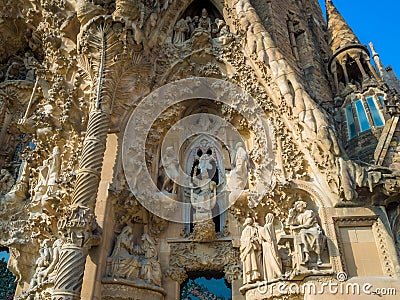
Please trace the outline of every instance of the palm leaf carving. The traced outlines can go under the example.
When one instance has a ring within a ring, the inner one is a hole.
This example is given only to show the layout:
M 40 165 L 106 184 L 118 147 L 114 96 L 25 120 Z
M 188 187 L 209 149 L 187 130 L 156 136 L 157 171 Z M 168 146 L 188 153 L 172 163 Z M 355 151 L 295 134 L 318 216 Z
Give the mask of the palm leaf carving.
M 127 53 L 123 51 L 123 42 L 113 30 L 110 24 L 98 25 L 95 30 L 91 30 L 90 35 L 86 35 L 88 39 L 86 44 L 92 54 L 89 59 L 86 55 L 82 55 L 79 60 L 79 64 L 84 72 L 91 80 L 94 100 L 92 97 L 93 104 L 98 108 L 105 104 L 109 105 L 110 113 L 116 100 L 119 102 L 128 100 L 134 90 L 138 88 L 137 84 L 138 78 L 142 78 L 151 73 L 151 65 L 147 62 L 143 62 L 143 56 L 141 52 L 137 52 Z

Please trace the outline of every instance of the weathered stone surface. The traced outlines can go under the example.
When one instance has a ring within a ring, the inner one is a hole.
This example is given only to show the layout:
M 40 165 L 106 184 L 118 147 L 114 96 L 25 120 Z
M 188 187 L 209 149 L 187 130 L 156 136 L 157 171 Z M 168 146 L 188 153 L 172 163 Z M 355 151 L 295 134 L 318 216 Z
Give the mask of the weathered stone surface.
M 139 299 L 170 300 L 179 298 L 181 284 L 196 278 L 224 278 L 232 288 L 232 299 L 308 299 L 304 293 L 261 292 L 269 284 L 322 284 L 329 281 L 340 282 L 346 274 L 355 282 L 366 276 L 378 287 L 399 287 L 400 230 L 399 83 L 393 72 L 387 71 L 371 44 L 372 58 L 330 0 L 326 1 L 327 25 L 317 1 L 256 0 L 199 1 L 173 0 L 42 1 L 30 0 L 4 4 L 0 19 L 0 246 L 9 248 L 8 268 L 15 274 L 17 282 L 16 299 Z

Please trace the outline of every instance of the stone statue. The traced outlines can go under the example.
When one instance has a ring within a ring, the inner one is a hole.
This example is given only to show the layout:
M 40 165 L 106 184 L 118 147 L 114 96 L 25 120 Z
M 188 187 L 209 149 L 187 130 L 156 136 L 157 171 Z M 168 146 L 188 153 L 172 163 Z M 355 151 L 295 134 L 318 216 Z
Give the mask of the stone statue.
M 178 160 L 174 157 L 174 151 L 173 147 L 167 147 L 165 151 L 165 154 L 162 161 L 165 171 L 166 178 L 165 179 L 162 187 L 162 191 L 167 191 L 168 186 L 172 184 L 172 191 L 171 189 L 172 194 L 176 194 L 178 185 L 177 184 L 179 177 L 179 164 Z
M 261 272 L 260 274 L 261 266 L 260 259 L 261 249 L 259 241 L 257 229 L 254 226 L 254 222 L 253 218 L 247 218 L 244 223 L 244 228 L 240 240 L 240 258 L 243 264 L 243 284 L 247 284 L 256 282 L 261 280 Z
M 52 154 L 49 158 L 47 162 L 48 162 L 48 170 L 47 185 L 47 189 L 46 193 L 47 195 L 51 195 L 55 193 L 57 188 L 57 184 L 56 181 L 58 177 L 60 170 L 61 165 L 60 156 L 60 149 L 57 145 L 53 148 L 53 152 Z
M 49 281 L 54 281 L 56 274 L 56 268 L 59 261 L 62 244 L 63 243 L 62 239 L 58 239 L 53 243 L 52 250 L 52 260 L 48 267 L 43 271 L 43 276 L 44 278 L 48 278 Z
M 140 272 L 140 276 L 144 281 L 148 282 L 157 286 L 161 286 L 162 275 L 161 268 L 160 264 L 157 259 L 157 252 L 154 241 L 148 233 L 143 234 L 141 239 L 142 243 L 141 247 L 144 253 L 144 261 Z
M 298 234 L 301 238 L 303 259 L 302 261 L 305 265 L 305 263 L 309 262 L 310 256 L 310 252 L 314 252 L 317 256 L 317 264 L 322 264 L 321 257 L 321 253 L 324 247 L 326 240 L 326 238 L 321 229 L 318 223 L 317 215 L 314 211 L 310 210 L 306 210 L 307 203 L 303 201 L 296 201 L 293 207 L 289 211 L 289 215 L 285 225 L 289 226 L 293 234 Z
M 216 33 L 217 33 L 217 37 L 213 39 L 213 42 L 218 45 L 226 45 L 233 41 L 235 39 L 234 38 L 224 20 L 218 19 L 216 19 L 215 22 L 217 29 L 213 32 Z
M 58 239 L 54 242 L 52 248 L 50 245 L 50 240 L 46 238 L 43 242 L 39 251 L 40 255 L 36 262 L 35 266 L 36 266 L 35 272 L 30 284 L 28 292 L 37 286 L 39 286 L 45 282 L 49 281 L 50 282 L 54 282 L 56 274 L 56 267 L 59 261 L 59 257 L 62 245 L 62 240 Z
M 35 79 L 35 71 L 36 67 L 40 64 L 38 62 L 33 55 L 32 52 L 26 52 L 23 60 L 26 71 L 26 80 L 30 81 L 34 81 Z
M 274 220 L 274 214 L 268 213 L 265 218 L 265 226 L 258 229 L 259 236 L 262 247 L 263 267 L 263 272 L 264 280 L 270 282 L 274 279 L 279 278 L 282 274 L 282 265 L 277 246 L 277 241 L 273 222 Z
M 230 177 L 227 186 L 228 190 L 232 191 L 233 190 L 242 190 L 246 188 L 248 177 L 248 156 L 246 151 L 242 142 L 238 142 L 235 147 L 236 151 L 234 162 L 234 168 L 230 173 Z
M 140 281 L 152 285 L 161 286 L 162 275 L 160 263 L 158 261 L 158 256 L 154 241 L 147 232 L 142 235 L 140 245 L 133 245 L 134 238 L 132 229 L 130 225 L 126 225 L 117 238 L 112 254 L 107 260 L 107 276 L 117 279 L 120 278 L 132 281 Z
M 133 254 L 133 243 L 132 228 L 127 224 L 117 238 L 113 251 L 109 259 L 111 266 L 108 273 L 110 277 L 116 278 L 135 279 L 139 278 L 139 272 L 141 265 L 139 260 L 139 256 Z
M 36 186 L 34 190 L 34 196 L 32 202 L 36 203 L 40 202 L 43 208 L 49 211 L 54 211 L 53 203 L 54 198 L 57 190 L 57 181 L 59 173 L 61 167 L 60 152 L 60 148 L 57 146 L 55 146 L 52 153 L 49 158 L 44 161 L 42 166 L 39 168 L 39 172 L 38 181 Z
M 17 80 L 19 79 L 21 67 L 22 67 L 20 63 L 16 62 L 12 62 L 10 66 L 8 68 L 5 76 L 5 80 Z
M 31 281 L 30 284 L 29 288 L 31 289 L 38 285 L 40 285 L 44 282 L 45 276 L 45 272 L 44 272 L 50 265 L 50 264 L 53 260 L 53 253 L 52 248 L 50 244 L 50 240 L 49 239 L 45 239 L 42 243 L 39 252 L 40 255 L 35 264 L 35 272 Z
M 192 20 L 184 19 L 180 19 L 176 24 L 174 28 L 174 34 L 173 43 L 176 45 L 180 45 L 186 41 L 186 37 L 190 29 L 189 26 L 189 22 Z
M 10 207 L 14 207 L 19 204 L 26 199 L 28 191 L 30 172 L 29 166 L 25 158 L 22 156 L 22 162 L 19 169 L 19 173 L 17 179 L 15 183 L 9 192 L 1 199 L 1 203 L 5 210 Z
M 140 29 L 143 25 L 145 14 L 145 8 L 144 1 L 136 0 L 131 1 L 123 0 L 115 0 L 115 10 L 112 15 L 115 20 L 119 20 L 120 19 L 131 25 L 133 23 L 139 24 Z
M 210 219 L 212 216 L 211 211 L 216 204 L 216 197 L 217 193 L 216 189 L 217 189 L 216 183 L 209 178 L 208 169 L 204 168 L 200 169 L 201 171 L 200 178 L 196 178 L 197 169 L 197 165 L 194 170 L 192 181 L 196 186 L 199 192 L 195 193 L 192 187 L 191 198 L 191 202 L 196 211 L 196 216 L 198 217 L 201 215 L 205 214 L 203 219 Z
M 211 20 L 206 9 L 204 7 L 202 10 L 201 18 L 200 16 L 199 21 L 198 28 L 200 28 L 203 30 L 211 33 Z
M 191 36 L 199 25 L 199 16 L 194 16 L 191 20 L 191 21 L 189 24 L 190 34 Z

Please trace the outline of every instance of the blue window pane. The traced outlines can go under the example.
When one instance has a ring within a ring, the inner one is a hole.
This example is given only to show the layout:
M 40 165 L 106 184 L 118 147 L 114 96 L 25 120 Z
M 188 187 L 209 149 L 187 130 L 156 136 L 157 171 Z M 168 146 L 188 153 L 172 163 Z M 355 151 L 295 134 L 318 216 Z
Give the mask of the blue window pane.
M 384 97 L 382 96 L 378 96 L 378 98 L 383 108 L 384 104 Z
M 375 126 L 380 127 L 380 126 L 384 126 L 384 122 L 382 117 L 377 107 L 373 97 L 368 97 L 366 98 L 371 114 L 372 118 L 374 122 Z
M 348 132 L 349 139 L 350 139 L 354 138 L 357 134 L 354 118 L 352 111 L 352 106 L 350 105 L 348 105 L 345 110 Z
M 371 127 L 368 120 L 367 116 L 362 100 L 359 100 L 355 102 L 355 103 L 358 119 L 360 127 L 360 131 L 363 132 L 370 129 Z

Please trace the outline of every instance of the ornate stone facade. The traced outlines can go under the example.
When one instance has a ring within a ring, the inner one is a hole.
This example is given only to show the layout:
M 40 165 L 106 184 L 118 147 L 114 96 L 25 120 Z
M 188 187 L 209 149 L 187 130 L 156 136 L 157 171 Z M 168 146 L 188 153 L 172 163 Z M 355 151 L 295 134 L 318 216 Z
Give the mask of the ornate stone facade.
M 51 1 L 21 0 L 18 4 L 2 1 L 4 9 L 0 18 L 0 178 L 0 245 L 9 251 L 8 268 L 16 277 L 15 299 L 145 299 L 170 300 L 179 298 L 186 282 L 197 279 L 224 278 L 232 293 L 216 299 L 318 299 L 319 295 L 293 288 L 290 292 L 270 288 L 279 285 L 289 287 L 311 285 L 319 289 L 327 283 L 359 283 L 367 278 L 374 288 L 396 288 L 400 294 L 400 232 L 399 81 L 391 69 L 385 69 L 372 44 L 369 49 L 361 43 L 330 0 L 326 0 L 327 25 L 317 1 L 183 0 L 55 0 Z M 326 289 L 324 297 L 338 297 Z

